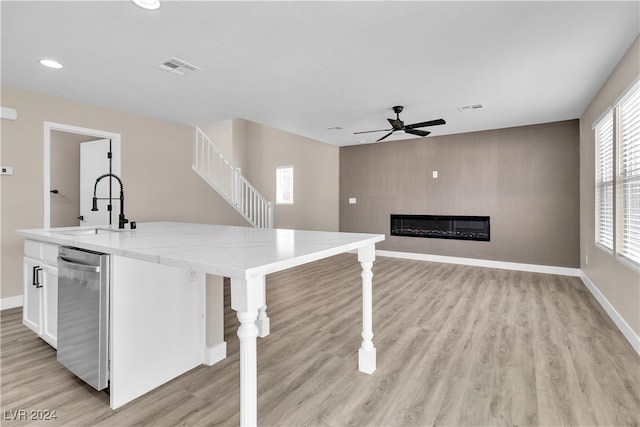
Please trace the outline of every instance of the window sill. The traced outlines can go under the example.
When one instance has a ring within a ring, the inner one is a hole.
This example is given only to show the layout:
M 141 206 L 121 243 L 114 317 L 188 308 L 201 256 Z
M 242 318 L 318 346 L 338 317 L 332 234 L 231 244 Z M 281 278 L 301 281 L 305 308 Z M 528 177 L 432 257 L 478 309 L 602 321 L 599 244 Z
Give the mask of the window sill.
M 615 256 L 619 262 L 635 271 L 640 272 L 640 263 L 637 262 L 626 257 L 622 255 Z
M 596 248 L 604 252 L 609 255 L 614 256 L 614 254 L 613 250 L 607 247 L 606 247 L 599 243 L 596 243 Z
M 632 269 L 632 270 L 640 272 L 640 263 L 637 262 L 623 255 L 616 253 L 610 249 L 596 242 L 596 248 L 605 253 L 615 258 L 619 262 L 627 267 Z

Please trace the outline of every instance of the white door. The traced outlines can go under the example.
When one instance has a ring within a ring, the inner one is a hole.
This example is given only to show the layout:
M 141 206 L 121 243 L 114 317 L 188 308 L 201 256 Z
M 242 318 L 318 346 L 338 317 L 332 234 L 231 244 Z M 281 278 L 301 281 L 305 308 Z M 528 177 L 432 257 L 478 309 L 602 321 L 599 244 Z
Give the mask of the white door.
M 118 142 L 105 139 L 86 142 L 80 144 L 80 209 L 81 225 L 107 225 L 112 224 L 117 226 L 120 207 L 120 184 L 117 179 L 110 177 L 104 177 L 98 184 L 96 190 L 98 212 L 92 211 L 95 184 L 97 179 L 104 174 L 110 173 L 109 151 L 111 154 L 111 173 L 121 177 L 120 164 L 120 147 Z M 112 204 L 112 212 L 108 210 L 108 204 Z M 111 201 L 109 199 L 110 183 L 111 185 Z

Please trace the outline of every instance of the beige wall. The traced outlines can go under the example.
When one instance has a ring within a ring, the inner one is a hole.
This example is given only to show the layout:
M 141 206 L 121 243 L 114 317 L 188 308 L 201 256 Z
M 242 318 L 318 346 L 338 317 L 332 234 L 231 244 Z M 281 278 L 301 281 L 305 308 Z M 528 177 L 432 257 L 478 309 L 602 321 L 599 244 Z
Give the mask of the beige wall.
M 345 147 L 341 148 L 340 167 L 340 231 L 386 233 L 386 240 L 378 245 L 380 249 L 409 252 L 568 267 L 579 267 L 579 223 L 578 122 L 574 120 L 546 124 L 463 134 Z M 391 213 L 400 214 L 472 215 L 486 215 L 491 217 L 491 242 L 486 242 L 389 236 Z M 348 197 L 356 197 L 357 205 L 348 204 Z M 436 169 L 439 175 L 436 180 L 431 177 Z
M 224 157 L 230 161 L 232 161 L 233 141 L 233 135 L 232 120 L 224 120 L 224 121 L 209 123 L 199 127 L 216 146 L 218 150 L 222 153 Z
M 140 222 L 165 220 L 247 226 L 246 221 L 203 181 L 191 169 L 194 130 L 190 127 L 106 109 L 9 87 L 2 86 L 2 105 L 18 110 L 18 121 L 2 121 L 0 153 L 3 165 L 14 167 L 14 176 L 2 176 L 0 183 L 0 238 L 1 242 L 0 261 L 0 299 L 21 295 L 23 239 L 15 234 L 16 229 L 43 227 L 43 162 L 44 150 L 43 125 L 46 121 L 120 134 L 122 147 L 122 176 L 125 190 L 127 218 Z M 269 200 L 275 200 L 275 167 L 281 164 L 292 164 L 296 169 L 296 205 L 275 208 L 275 227 L 336 231 L 338 227 L 338 175 L 339 151 L 337 147 L 304 138 L 241 119 L 234 119 L 203 126 L 204 130 L 231 160 Z
M 202 129 L 233 166 L 241 168 L 241 172 L 249 181 L 267 200 L 276 201 L 275 180 L 276 166 L 294 166 L 294 204 L 290 206 L 274 205 L 274 227 L 279 228 L 337 231 L 339 219 L 338 194 L 339 190 L 339 147 L 323 143 L 240 118 L 237 118 L 203 126 Z
M 596 247 L 595 242 L 595 141 L 592 127 L 594 123 L 629 87 L 640 75 L 640 38 L 638 38 L 580 118 L 580 182 L 581 232 L 581 269 L 602 293 L 620 315 L 634 331 L 636 335 L 640 335 L 640 272 L 635 268 L 625 264 L 609 253 Z
M 338 203 L 339 181 L 339 148 L 334 146 L 268 127 L 254 122 L 246 121 L 246 149 L 242 151 L 248 156 L 247 167 L 243 172 L 260 193 L 269 200 L 275 201 L 275 172 L 277 166 L 294 166 L 294 202 L 293 206 L 275 205 L 274 224 L 275 228 L 289 228 L 328 231 L 337 231 L 339 227 L 339 207 Z
M 43 227 L 43 122 L 48 121 L 121 134 L 122 142 L 122 174 L 125 191 L 127 217 L 138 222 L 166 220 L 235 225 L 246 225 L 243 219 L 214 191 L 191 170 L 193 129 L 189 127 L 160 121 L 3 86 L 2 91 L 2 105 L 14 108 L 18 111 L 18 121 L 1 120 L 1 164 L 14 167 L 14 176 L 2 176 L 0 181 L 1 213 L 0 235 L 1 245 L 1 269 L 0 298 L 22 295 L 22 267 L 23 239 L 15 234 L 15 229 Z

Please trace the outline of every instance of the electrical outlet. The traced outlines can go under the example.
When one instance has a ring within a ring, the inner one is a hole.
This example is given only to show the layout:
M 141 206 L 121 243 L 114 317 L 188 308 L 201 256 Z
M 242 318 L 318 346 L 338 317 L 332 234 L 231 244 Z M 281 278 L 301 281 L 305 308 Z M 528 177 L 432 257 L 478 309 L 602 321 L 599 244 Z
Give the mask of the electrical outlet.
M 195 281 L 197 276 L 195 270 L 190 269 L 188 272 L 188 280 L 191 281 Z
M 438 177 L 438 172 L 439 171 L 435 170 L 433 171 L 432 172 L 432 178 L 437 179 Z
M 349 204 L 356 204 L 357 200 L 355 197 L 350 197 L 348 200 Z

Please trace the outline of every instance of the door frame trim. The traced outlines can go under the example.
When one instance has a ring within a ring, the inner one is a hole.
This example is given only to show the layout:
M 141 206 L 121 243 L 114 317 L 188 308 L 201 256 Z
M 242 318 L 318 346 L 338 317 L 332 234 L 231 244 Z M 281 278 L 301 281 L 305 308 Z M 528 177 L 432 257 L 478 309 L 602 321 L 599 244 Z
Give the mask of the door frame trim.
M 117 133 L 87 128 L 52 122 L 44 121 L 44 177 L 43 181 L 44 199 L 43 228 L 50 228 L 51 224 L 50 214 L 51 210 L 50 197 L 50 179 L 51 167 L 50 163 L 51 147 L 51 131 L 61 131 L 71 133 L 80 134 L 103 139 L 110 139 L 119 143 L 121 142 L 121 135 Z M 122 156 L 120 154 L 120 164 Z

